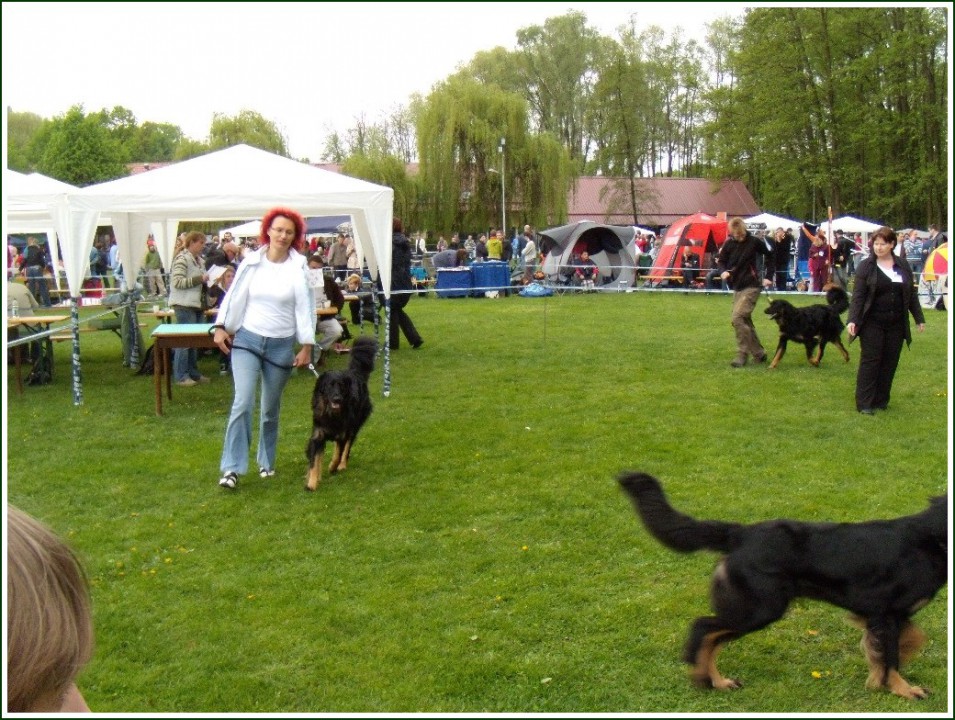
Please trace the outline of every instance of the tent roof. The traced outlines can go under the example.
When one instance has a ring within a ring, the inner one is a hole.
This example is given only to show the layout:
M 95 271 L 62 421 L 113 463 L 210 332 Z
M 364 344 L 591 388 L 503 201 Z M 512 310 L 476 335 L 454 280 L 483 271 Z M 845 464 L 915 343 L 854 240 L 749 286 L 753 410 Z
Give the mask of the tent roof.
M 70 195 L 69 204 L 75 210 L 108 212 L 112 217 L 126 212 L 148 222 L 178 220 L 220 220 L 241 217 L 261 217 L 276 206 L 288 207 L 305 216 L 350 215 L 353 219 L 356 239 L 373 275 L 381 274 L 383 289 L 390 296 L 391 232 L 393 189 L 331 172 L 241 144 L 172 165 L 85 188 Z
M 879 224 L 873 223 L 850 215 L 846 215 L 832 221 L 832 231 L 841 230 L 844 232 L 857 233 L 855 232 L 868 233 L 873 233 L 881 227 Z M 819 226 L 826 226 L 828 222 L 821 222 Z
M 768 230 L 774 230 L 780 227 L 796 231 L 802 224 L 798 221 L 764 212 L 758 215 L 750 217 L 745 219 L 746 223 L 751 224 L 765 224 Z

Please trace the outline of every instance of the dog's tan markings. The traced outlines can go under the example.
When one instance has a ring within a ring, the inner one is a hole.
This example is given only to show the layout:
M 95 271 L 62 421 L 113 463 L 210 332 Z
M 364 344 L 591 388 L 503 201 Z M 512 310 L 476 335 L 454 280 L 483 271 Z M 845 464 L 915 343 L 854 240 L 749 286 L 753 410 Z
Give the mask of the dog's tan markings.
M 339 445 L 336 443 L 336 451 L 338 460 L 337 465 L 334 457 L 330 468 L 330 472 L 341 472 L 347 469 L 347 464 L 351 448 L 351 441 L 346 441 L 341 448 L 339 453 Z
M 333 473 L 340 469 L 343 455 L 342 450 L 342 445 L 340 441 L 336 441 L 334 444 L 334 452 L 329 467 L 329 472 Z
M 309 467 L 307 478 L 306 490 L 310 491 L 315 491 L 322 478 L 322 470 L 324 457 L 324 453 L 316 453 L 314 457 L 313 462 Z
M 927 689 L 910 685 L 895 668 L 885 672 L 883 654 L 876 639 L 872 633 L 866 630 L 860 644 L 869 668 L 869 674 L 865 684 L 866 689 L 873 690 L 885 686 L 894 694 L 909 699 L 924 699 L 929 694 Z M 900 630 L 899 645 L 899 662 L 901 666 L 907 662 L 919 651 L 926 641 L 926 635 L 914 623 L 908 623 Z
M 770 369 L 775 369 L 778 365 L 782 358 L 782 350 L 778 349 L 774 356 L 769 366 Z
M 723 647 L 720 639 L 731 633 L 724 630 L 707 634 L 703 639 L 696 657 L 696 661 L 691 674 L 692 681 L 698 686 L 705 688 L 712 688 L 720 690 L 730 690 L 742 687 L 742 683 L 738 680 L 722 676 L 716 665 L 716 660 Z

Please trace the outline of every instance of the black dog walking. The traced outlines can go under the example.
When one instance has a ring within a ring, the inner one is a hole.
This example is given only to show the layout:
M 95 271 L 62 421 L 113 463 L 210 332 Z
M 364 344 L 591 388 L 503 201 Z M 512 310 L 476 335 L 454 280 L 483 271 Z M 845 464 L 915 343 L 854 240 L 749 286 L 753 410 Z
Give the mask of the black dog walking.
M 772 318 L 779 326 L 779 339 L 776 351 L 769 367 L 776 368 L 784 355 L 789 341 L 797 342 L 805 345 L 807 358 L 811 365 L 818 367 L 822 359 L 826 344 L 831 343 L 837 347 L 845 361 L 849 362 L 849 354 L 841 339 L 844 326 L 839 316 L 849 308 L 849 298 L 845 291 L 839 286 L 830 286 L 827 291 L 827 305 L 817 304 L 805 307 L 797 307 L 782 299 L 773 299 L 764 312 Z
M 377 353 L 377 343 L 372 337 L 359 337 L 351 349 L 350 363 L 347 370 L 334 370 L 321 374 L 316 380 L 312 397 L 313 429 L 306 447 L 306 454 L 309 464 L 306 490 L 315 491 L 321 479 L 326 441 L 335 441 L 335 451 L 329 466 L 329 473 L 346 470 L 352 446 L 360 430 L 372 412 L 372 405 L 368 388 L 368 379 L 374 368 L 374 360 Z
M 907 683 L 898 670 L 923 644 L 926 636 L 911 622 L 911 616 L 933 598 L 947 581 L 947 496 L 933 498 L 927 510 L 898 519 L 851 523 L 814 523 L 791 520 L 774 520 L 750 524 L 697 520 L 674 509 L 668 502 L 658 481 L 645 473 L 623 473 L 618 479 L 650 533 L 665 546 L 683 553 L 706 549 L 725 553 L 714 574 L 710 597 L 715 615 L 694 620 L 683 658 L 692 665 L 691 678 L 700 686 L 726 690 L 741 687 L 740 681 L 722 676 L 715 665 L 722 645 L 781 619 L 792 599 L 806 597 L 825 601 L 850 611 L 864 630 L 862 646 L 869 668 L 867 688 L 887 687 L 894 694 L 910 699 L 925 698 L 927 690 Z

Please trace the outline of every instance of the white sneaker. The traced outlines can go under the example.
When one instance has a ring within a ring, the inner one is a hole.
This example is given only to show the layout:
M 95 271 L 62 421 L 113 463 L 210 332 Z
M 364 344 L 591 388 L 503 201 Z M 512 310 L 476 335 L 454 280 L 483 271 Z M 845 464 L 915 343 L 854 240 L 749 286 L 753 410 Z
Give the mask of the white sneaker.
M 259 472 L 259 476 L 263 479 L 273 477 L 275 474 L 275 470 L 273 469 L 260 468 Z
M 230 489 L 234 489 L 236 486 L 238 478 L 235 472 L 230 471 L 225 473 L 218 481 L 219 486 Z
M 186 387 L 198 385 L 197 381 L 191 378 L 187 377 L 179 381 L 177 381 L 177 385 Z

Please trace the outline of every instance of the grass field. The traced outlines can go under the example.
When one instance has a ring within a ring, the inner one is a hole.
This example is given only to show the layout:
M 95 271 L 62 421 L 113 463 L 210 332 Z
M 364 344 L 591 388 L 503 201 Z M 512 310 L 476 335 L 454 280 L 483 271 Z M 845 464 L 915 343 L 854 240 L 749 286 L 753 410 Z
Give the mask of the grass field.
M 857 344 L 847 365 L 832 351 L 817 370 L 808 366 L 801 346 L 793 346 L 779 368 L 729 368 L 735 351 L 726 295 L 634 293 L 526 299 L 414 299 L 407 308 L 426 341 L 423 349 L 392 353 L 393 392 L 383 399 L 381 365 L 371 378 L 375 408 L 344 474 L 326 478 L 316 494 L 303 492 L 312 374 L 300 372 L 286 389 L 276 478 L 243 477 L 236 493 L 217 488 L 218 462 L 232 388 L 212 357 L 199 361 L 212 384 L 175 390 L 164 417 L 155 417 L 152 380 L 122 367 L 118 339 L 109 332 L 83 334 L 84 404 L 71 404 L 68 342 L 57 345 L 55 383 L 7 393 L 7 490 L 9 500 L 50 524 L 76 547 L 89 570 L 98 648 L 79 685 L 97 712 L 452 713 L 944 713 L 950 710 L 948 589 L 917 616 L 931 641 L 903 674 L 934 693 L 920 704 L 862 688 L 867 674 L 858 635 L 841 609 L 799 600 L 781 622 L 728 646 L 719 659 L 722 672 L 745 682 L 737 693 L 703 692 L 690 687 L 680 656 L 690 621 L 707 612 L 712 554 L 677 555 L 648 537 L 614 480 L 625 467 L 658 475 L 676 507 L 695 516 L 748 522 L 782 516 L 812 520 L 852 521 L 914 513 L 946 488 L 949 464 L 947 315 L 934 311 L 901 360 L 889 411 L 867 418 L 853 411 Z M 759 302 L 755 322 L 768 351 L 775 347 L 776 332 Z

